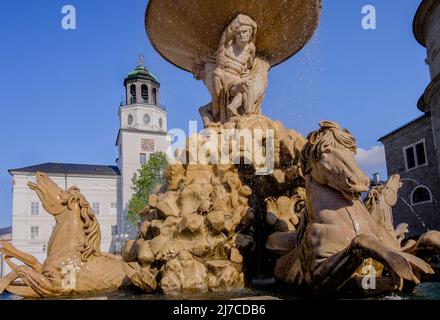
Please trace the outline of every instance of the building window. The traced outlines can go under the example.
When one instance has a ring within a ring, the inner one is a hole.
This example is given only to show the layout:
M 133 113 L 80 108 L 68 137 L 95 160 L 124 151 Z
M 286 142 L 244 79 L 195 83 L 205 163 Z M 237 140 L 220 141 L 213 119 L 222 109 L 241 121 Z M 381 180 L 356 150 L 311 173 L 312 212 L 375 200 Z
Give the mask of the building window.
M 39 202 L 32 202 L 31 205 L 31 215 L 39 215 L 40 213 L 39 206 Z
M 112 225 L 111 228 L 111 234 L 112 236 L 116 236 L 118 234 L 117 225 Z
M 136 87 L 133 83 L 130 87 L 130 102 L 132 103 L 136 103 Z
M 100 204 L 96 202 L 95 201 L 92 205 L 92 209 L 95 214 L 95 215 L 99 215 L 100 213 Z
M 30 231 L 31 235 L 31 239 L 34 240 L 39 238 L 39 227 L 37 226 L 31 226 Z
M 147 160 L 147 154 L 145 153 L 140 153 L 140 164 L 142 165 L 146 164 Z
M 44 244 L 42 250 L 44 252 L 48 251 L 47 250 L 47 246 L 48 245 Z
M 418 186 L 412 191 L 411 196 L 411 201 L 413 205 L 416 205 L 428 203 L 432 203 L 432 194 L 429 188 L 425 186 Z
M 159 125 L 162 130 L 163 127 L 163 120 L 161 117 L 159 120 Z
M 111 209 L 117 209 L 117 203 L 113 202 L 110 204 Z
M 144 103 L 148 103 L 149 101 L 148 102 L 149 97 L 148 90 L 148 86 L 144 84 L 141 87 L 141 92 L 142 102 Z
M 427 157 L 425 144 L 425 140 L 424 139 L 411 145 L 410 145 L 403 148 L 406 167 L 406 171 L 410 170 L 423 166 L 427 165 Z
M 153 99 L 153 104 L 156 105 L 157 105 L 157 89 L 155 88 L 154 87 L 152 91 Z

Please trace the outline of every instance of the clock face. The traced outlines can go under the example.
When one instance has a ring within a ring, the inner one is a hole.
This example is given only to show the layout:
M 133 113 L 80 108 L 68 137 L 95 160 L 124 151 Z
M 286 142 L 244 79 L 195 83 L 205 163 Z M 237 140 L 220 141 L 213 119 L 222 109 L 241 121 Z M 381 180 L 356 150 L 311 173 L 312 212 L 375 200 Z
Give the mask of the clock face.
M 133 115 L 129 114 L 127 118 L 127 121 L 128 125 L 132 125 L 133 121 Z
M 144 124 L 147 125 L 150 123 L 150 118 L 148 114 L 145 114 L 143 120 L 144 120 Z

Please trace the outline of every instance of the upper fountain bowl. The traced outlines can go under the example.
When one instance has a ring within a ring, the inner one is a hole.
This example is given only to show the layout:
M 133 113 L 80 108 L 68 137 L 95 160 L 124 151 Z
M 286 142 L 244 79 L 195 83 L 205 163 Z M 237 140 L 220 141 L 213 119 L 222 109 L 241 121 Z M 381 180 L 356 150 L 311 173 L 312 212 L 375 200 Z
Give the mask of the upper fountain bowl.
M 322 8 L 321 0 L 187 0 L 183 1 L 167 0 L 149 0 L 145 18 L 145 22 L 147 34 L 155 49 L 167 60 L 178 67 L 190 72 L 197 58 L 206 57 L 216 52 L 224 28 L 239 14 L 243 14 L 252 18 L 258 25 L 256 41 L 257 53 L 267 59 L 272 67 L 286 60 L 303 48 L 313 35 L 318 25 Z

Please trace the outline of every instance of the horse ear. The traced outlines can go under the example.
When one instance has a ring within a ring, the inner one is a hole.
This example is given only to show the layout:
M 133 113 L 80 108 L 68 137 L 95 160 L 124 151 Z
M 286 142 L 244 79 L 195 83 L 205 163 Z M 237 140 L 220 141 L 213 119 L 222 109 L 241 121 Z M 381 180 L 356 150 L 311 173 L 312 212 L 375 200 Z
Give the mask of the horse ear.
M 307 141 L 311 144 L 316 144 L 316 142 L 318 138 L 318 131 L 314 131 L 308 136 L 308 140 L 310 141 Z

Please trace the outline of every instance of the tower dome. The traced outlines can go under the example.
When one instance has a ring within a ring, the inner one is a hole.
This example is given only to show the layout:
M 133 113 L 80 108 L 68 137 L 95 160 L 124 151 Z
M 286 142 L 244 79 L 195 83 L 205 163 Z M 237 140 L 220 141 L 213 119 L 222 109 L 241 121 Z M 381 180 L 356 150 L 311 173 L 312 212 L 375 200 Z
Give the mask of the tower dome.
M 126 89 L 126 99 L 127 105 L 136 104 L 148 104 L 158 106 L 160 107 L 159 98 L 159 92 L 160 84 L 155 76 L 146 68 L 143 55 L 140 55 L 138 63 L 133 71 L 129 72 L 127 76 L 124 80 L 124 85 Z

